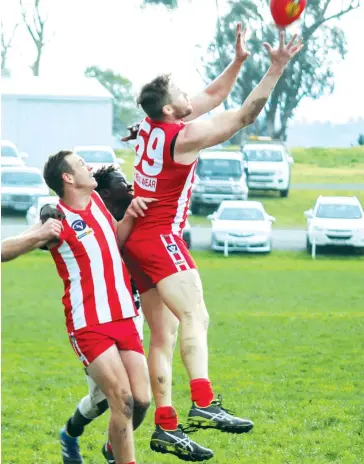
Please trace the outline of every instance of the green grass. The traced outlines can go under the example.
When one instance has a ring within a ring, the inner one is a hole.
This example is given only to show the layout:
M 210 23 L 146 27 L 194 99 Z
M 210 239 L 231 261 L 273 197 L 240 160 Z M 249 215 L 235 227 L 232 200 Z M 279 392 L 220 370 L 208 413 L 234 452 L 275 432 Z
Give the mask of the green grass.
M 292 185 L 301 183 L 312 184 L 364 184 L 364 164 L 357 165 L 354 167 L 323 167 L 307 164 L 295 164 L 292 168 Z
M 293 148 L 291 152 L 296 164 L 310 164 L 314 166 L 334 168 L 341 167 L 353 168 L 359 165 L 363 168 L 364 162 L 364 146 L 357 146 L 359 147 L 343 148 Z
M 223 393 L 227 406 L 256 422 L 254 432 L 245 436 L 234 436 L 206 431 L 195 434 L 193 438 L 216 451 L 210 464 L 321 464 L 328 463 L 359 464 L 364 462 L 364 412 L 363 351 L 364 315 L 362 295 L 364 258 L 351 256 L 330 259 L 321 256 L 315 262 L 304 254 L 275 252 L 266 257 L 240 256 L 225 257 L 202 252 L 194 254 L 204 282 L 206 302 L 210 313 L 210 375 L 217 392 Z M 73 411 L 78 401 L 87 392 L 82 366 L 74 355 L 66 336 L 60 300 L 62 286 L 48 254 L 37 252 L 3 266 L 2 333 L 2 461 L 6 464 L 60 464 L 57 431 Z M 85 462 L 95 464 L 103 463 L 100 452 L 108 419 L 106 414 L 88 427 L 81 441 Z M 152 407 L 143 425 L 136 435 L 138 464 L 174 464 L 179 462 L 174 458 L 151 453 L 148 448 L 153 418 Z M 190 403 L 187 378 L 177 352 L 174 361 L 174 399 L 181 421 L 185 421 Z

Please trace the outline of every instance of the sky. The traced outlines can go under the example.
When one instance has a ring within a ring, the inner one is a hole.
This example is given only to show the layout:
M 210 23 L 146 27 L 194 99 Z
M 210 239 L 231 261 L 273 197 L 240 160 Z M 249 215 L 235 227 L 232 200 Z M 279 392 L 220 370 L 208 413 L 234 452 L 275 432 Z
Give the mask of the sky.
M 41 0 L 41 5 L 48 16 L 48 36 L 51 40 L 45 49 L 41 65 L 41 76 L 59 80 L 82 77 L 87 66 L 96 65 L 113 70 L 132 80 L 136 92 L 141 85 L 161 72 L 171 72 L 184 89 L 191 93 L 198 92 L 204 85 L 198 71 L 201 53 L 205 51 L 214 35 L 216 20 L 215 0 L 180 0 L 180 6 L 176 12 L 170 12 L 162 7 L 148 7 L 140 9 L 140 0 Z M 319 101 L 304 100 L 296 113 L 295 120 L 343 122 L 364 116 L 364 96 L 362 63 L 364 36 L 364 3 L 360 8 L 346 15 L 340 22 L 346 34 L 349 53 L 344 61 L 335 65 L 335 89 L 333 95 L 322 97 Z M 9 53 L 8 65 L 14 76 L 32 75 L 28 67 L 35 55 L 35 48 L 25 29 L 20 26 L 16 32 L 13 48 Z M 20 18 L 18 0 L 2 0 L 2 19 L 6 35 Z M 34 0 L 23 0 L 24 5 L 30 10 Z M 290 31 L 299 30 L 299 21 Z M 343 0 L 332 0 L 339 3 Z

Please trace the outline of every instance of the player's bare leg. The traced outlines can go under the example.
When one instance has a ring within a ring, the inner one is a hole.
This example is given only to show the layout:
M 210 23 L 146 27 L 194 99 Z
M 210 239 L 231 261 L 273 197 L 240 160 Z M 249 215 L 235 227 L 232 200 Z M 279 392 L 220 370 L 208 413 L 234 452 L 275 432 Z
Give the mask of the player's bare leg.
M 242 433 L 250 431 L 253 427 L 253 423 L 249 420 L 232 416 L 228 411 L 222 408 L 221 397 L 214 399 L 214 393 L 208 375 L 208 353 L 207 332 L 209 319 L 203 297 L 202 284 L 197 269 L 191 269 L 173 274 L 161 280 L 157 285 L 158 291 L 164 302 L 179 320 L 181 325 L 180 342 L 182 359 L 190 379 L 191 398 L 193 404 L 189 414 L 189 424 L 196 427 L 205 428 L 214 428 L 233 433 Z
M 130 351 L 120 351 L 119 353 L 128 376 L 134 405 L 132 421 L 134 431 L 140 426 L 144 419 L 151 402 L 151 398 L 149 376 L 147 364 L 145 356 L 137 352 L 129 350 Z M 102 453 L 108 463 L 114 463 L 115 461 L 111 443 L 107 441 L 103 446 Z
M 104 393 L 108 401 L 110 410 L 109 431 L 109 437 L 114 455 L 115 460 L 115 464 L 122 464 L 134 462 L 135 458 L 132 420 L 133 408 L 133 399 L 127 372 L 124 366 L 119 353 L 115 345 L 104 352 L 89 365 L 87 369 L 89 374 Z
M 172 405 L 172 362 L 173 354 L 178 335 L 178 331 L 179 321 L 164 304 L 159 295 L 155 287 L 141 295 L 141 302 L 143 309 L 144 315 L 151 330 L 150 344 L 148 358 L 148 365 L 154 400 L 157 408 Z
M 131 351 L 120 351 L 120 355 L 125 368 L 127 372 L 134 403 L 133 416 L 133 429 L 135 430 L 140 426 L 144 419 L 151 402 L 151 397 L 149 377 L 147 362 L 145 356 L 137 352 L 129 350 Z
M 155 420 L 156 428 L 151 439 L 151 447 L 155 452 L 170 453 L 186 461 L 200 461 L 209 459 L 214 456 L 212 451 L 199 445 L 191 440 L 184 432 L 182 427 L 178 425 L 178 415 L 172 404 L 172 364 L 173 354 L 178 334 L 179 321 L 161 300 L 157 290 L 153 288 L 141 295 L 141 303 L 143 312 L 151 331 L 150 345 L 148 359 L 148 364 L 153 394 L 156 405 Z

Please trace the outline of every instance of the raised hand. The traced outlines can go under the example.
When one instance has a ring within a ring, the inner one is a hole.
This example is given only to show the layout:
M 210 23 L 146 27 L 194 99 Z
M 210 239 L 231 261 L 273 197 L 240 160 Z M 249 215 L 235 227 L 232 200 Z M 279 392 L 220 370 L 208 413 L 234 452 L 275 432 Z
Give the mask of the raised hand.
M 235 58 L 235 59 L 240 61 L 242 62 L 246 60 L 250 54 L 249 50 L 247 49 L 246 42 L 246 36 L 247 28 L 242 29 L 242 24 L 237 22 L 236 33 Z
M 269 43 L 265 43 L 263 44 L 267 50 L 270 55 L 271 60 L 271 64 L 279 69 L 284 69 L 293 57 L 297 55 L 301 51 L 304 46 L 302 42 L 302 37 L 296 42 L 297 34 L 293 35 L 287 44 L 285 44 L 285 33 L 283 30 L 280 34 L 280 41 L 278 49 L 273 49 Z

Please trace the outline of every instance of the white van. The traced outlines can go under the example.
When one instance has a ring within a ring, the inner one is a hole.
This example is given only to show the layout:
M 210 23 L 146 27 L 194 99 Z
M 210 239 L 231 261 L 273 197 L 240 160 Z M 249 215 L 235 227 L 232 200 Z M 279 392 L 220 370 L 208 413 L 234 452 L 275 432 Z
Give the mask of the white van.
M 197 214 L 202 206 L 218 206 L 223 200 L 246 200 L 248 196 L 248 190 L 244 168 L 244 164 L 242 160 L 241 153 L 230 151 L 221 151 L 214 149 L 201 151 L 196 170 L 196 179 L 192 190 L 191 205 L 190 207 L 193 214 Z
M 281 197 L 287 197 L 289 193 L 291 174 L 291 165 L 294 161 L 285 145 L 280 141 L 275 141 L 267 137 L 251 137 L 242 147 L 243 158 L 245 165 L 247 178 L 247 182 L 249 189 L 279 191 Z

